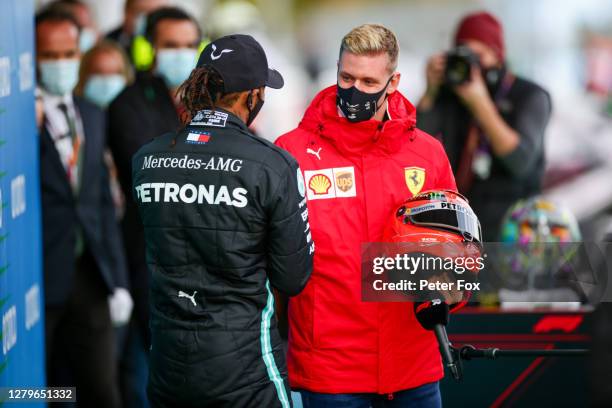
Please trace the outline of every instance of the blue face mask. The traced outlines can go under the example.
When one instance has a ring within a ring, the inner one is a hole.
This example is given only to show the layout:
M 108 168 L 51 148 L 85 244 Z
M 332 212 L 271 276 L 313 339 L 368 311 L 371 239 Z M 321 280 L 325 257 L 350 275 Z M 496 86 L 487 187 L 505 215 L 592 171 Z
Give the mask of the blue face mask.
M 89 50 L 95 45 L 97 38 L 96 32 L 90 28 L 83 28 L 80 33 L 79 38 L 79 48 L 82 54 Z
M 61 60 L 44 61 L 39 63 L 40 79 L 42 87 L 51 94 L 60 95 L 64 95 L 72 92 L 78 81 L 79 67 L 80 63 L 78 59 L 59 59 Z
M 169 88 L 175 88 L 188 78 L 197 61 L 197 50 L 188 48 L 173 49 L 170 48 L 157 51 L 156 58 L 157 73 L 163 77 L 166 83 Z
M 126 85 L 126 80 L 121 74 L 113 74 L 111 75 L 92 75 L 87 81 L 84 88 L 84 97 L 88 100 L 102 108 L 106 108 L 125 87 Z

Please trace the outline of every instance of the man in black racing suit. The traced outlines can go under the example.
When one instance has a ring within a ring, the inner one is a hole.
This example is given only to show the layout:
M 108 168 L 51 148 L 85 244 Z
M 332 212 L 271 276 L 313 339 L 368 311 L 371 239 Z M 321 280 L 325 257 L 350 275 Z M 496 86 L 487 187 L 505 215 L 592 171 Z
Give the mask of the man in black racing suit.
M 214 40 L 203 51 L 196 67 L 178 92 L 191 119 L 182 131 L 158 137 L 140 149 L 133 158 L 133 192 L 145 230 L 147 263 L 151 274 L 150 300 L 152 341 L 148 393 L 152 407 L 290 407 L 291 403 L 285 360 L 276 325 L 273 288 L 290 296 L 298 294 L 305 286 L 311 273 L 314 248 L 309 228 L 304 182 L 297 162 L 286 152 L 249 132 L 248 127 L 263 104 L 265 87 L 280 88 L 284 81 L 278 72 L 269 69 L 264 51 L 251 36 L 233 35 Z

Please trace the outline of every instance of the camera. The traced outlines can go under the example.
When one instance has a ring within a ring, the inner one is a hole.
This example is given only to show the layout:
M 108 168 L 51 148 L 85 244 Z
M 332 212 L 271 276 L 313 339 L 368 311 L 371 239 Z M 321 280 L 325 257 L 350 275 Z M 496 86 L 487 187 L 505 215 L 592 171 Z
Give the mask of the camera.
M 455 86 L 463 84 L 470 81 L 471 77 L 471 72 L 472 66 L 479 66 L 479 58 L 468 46 L 458 46 L 447 53 L 447 58 L 445 70 L 445 83 L 449 86 Z

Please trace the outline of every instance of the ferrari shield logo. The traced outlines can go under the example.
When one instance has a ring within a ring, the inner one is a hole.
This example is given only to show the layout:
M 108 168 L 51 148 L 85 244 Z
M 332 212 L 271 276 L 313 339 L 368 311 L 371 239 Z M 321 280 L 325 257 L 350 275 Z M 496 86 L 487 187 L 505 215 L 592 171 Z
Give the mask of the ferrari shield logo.
M 424 186 L 426 174 L 425 169 L 417 167 L 407 167 L 404 171 L 406 184 L 410 192 L 414 195 L 418 194 Z

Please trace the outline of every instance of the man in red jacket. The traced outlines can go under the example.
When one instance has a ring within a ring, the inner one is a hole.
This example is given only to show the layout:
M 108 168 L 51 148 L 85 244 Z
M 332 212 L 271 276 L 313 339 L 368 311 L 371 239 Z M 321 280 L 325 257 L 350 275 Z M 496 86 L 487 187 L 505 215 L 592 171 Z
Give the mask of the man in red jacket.
M 399 48 L 395 34 L 381 25 L 366 24 L 354 29 L 343 38 L 338 65 L 338 83 L 320 92 L 313 100 L 298 128 L 278 139 L 277 144 L 290 152 L 298 161 L 304 173 L 311 232 L 317 248 L 312 276 L 304 291 L 289 302 L 289 340 L 288 363 L 290 383 L 293 389 L 299 390 L 305 407 L 341 406 L 346 407 L 437 407 L 441 405 L 438 381 L 444 376 L 435 335 L 421 328 L 414 315 L 412 304 L 361 302 L 361 243 L 381 241 L 384 224 L 390 219 L 394 208 L 405 199 L 422 191 L 434 189 L 457 189 L 443 146 L 431 136 L 415 128 L 416 112 L 412 104 L 397 91 L 401 73 L 396 71 Z

